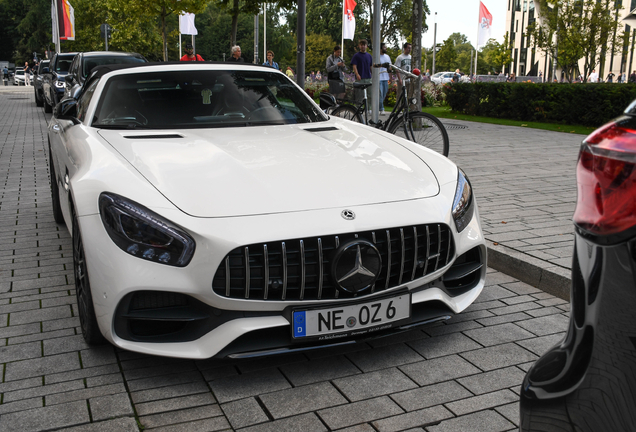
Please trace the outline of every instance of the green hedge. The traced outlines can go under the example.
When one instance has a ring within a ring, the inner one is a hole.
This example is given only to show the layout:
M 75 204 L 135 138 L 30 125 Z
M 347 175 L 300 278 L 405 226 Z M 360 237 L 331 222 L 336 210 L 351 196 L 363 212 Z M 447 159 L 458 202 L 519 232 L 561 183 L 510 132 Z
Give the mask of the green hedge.
M 529 121 L 556 123 L 597 127 L 620 115 L 624 110 L 636 97 L 636 85 L 632 84 L 543 84 L 521 83 L 484 83 L 478 82 L 473 84 L 467 83 L 459 83 L 446 86 L 446 101 L 453 111 L 471 115 Z

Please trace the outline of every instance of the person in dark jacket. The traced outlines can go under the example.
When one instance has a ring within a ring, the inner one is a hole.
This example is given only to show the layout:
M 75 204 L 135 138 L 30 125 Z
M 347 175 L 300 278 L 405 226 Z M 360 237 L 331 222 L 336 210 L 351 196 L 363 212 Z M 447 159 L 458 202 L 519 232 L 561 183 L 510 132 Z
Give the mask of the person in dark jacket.
M 236 45 L 231 48 L 232 54 L 227 61 L 230 62 L 244 62 L 244 60 L 241 56 L 241 50 L 240 46 Z

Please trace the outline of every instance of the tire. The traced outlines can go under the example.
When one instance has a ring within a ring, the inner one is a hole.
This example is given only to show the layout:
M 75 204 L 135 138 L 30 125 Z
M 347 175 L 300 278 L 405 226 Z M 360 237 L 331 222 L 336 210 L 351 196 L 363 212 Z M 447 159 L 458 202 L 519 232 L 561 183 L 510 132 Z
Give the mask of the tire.
M 353 106 L 347 105 L 342 105 L 335 109 L 331 114 L 333 116 L 342 118 L 360 123 L 364 123 L 362 117 Z
M 35 98 L 35 102 L 37 107 L 41 107 L 43 106 L 43 102 L 42 97 L 38 97 L 38 93 L 37 90 L 34 90 Z
M 102 344 L 106 341 L 99 329 L 94 308 L 93 302 L 82 239 L 77 216 L 73 213 L 73 264 L 78 311 L 81 327 L 82 334 L 86 342 L 90 345 L 98 345 Z
M 51 194 L 52 200 L 53 216 L 56 223 L 60 224 L 64 224 L 64 217 L 61 208 L 59 197 L 59 187 L 57 182 L 57 178 L 54 165 L 50 147 L 49 145 L 49 154 L 50 176 Z
M 409 124 L 405 125 L 404 117 L 401 117 L 393 126 L 389 132 L 412 141 L 437 152 L 447 157 L 449 153 L 449 139 L 445 128 L 441 122 L 435 117 L 427 113 L 421 112 L 409 112 Z
M 52 106 L 47 103 L 46 97 L 43 97 L 43 102 L 44 112 L 47 113 L 52 113 Z

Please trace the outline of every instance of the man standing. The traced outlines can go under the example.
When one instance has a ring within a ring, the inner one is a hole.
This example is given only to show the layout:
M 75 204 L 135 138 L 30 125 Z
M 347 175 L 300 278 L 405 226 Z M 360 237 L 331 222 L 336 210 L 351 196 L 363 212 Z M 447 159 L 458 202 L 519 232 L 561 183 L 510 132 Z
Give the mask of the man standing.
M 227 62 L 244 62 L 244 60 L 241 56 L 241 50 L 240 46 L 236 45 L 238 46 L 233 46 L 231 49 L 232 55 L 228 58 Z
M 629 83 L 636 83 L 636 71 L 635 69 L 629 77 Z
M 31 70 L 29 66 L 28 62 L 25 62 L 24 71 L 25 82 L 25 86 L 29 86 L 31 85 L 30 74 Z
M 352 58 L 351 62 L 354 72 L 357 81 L 363 83 L 371 83 L 372 57 L 369 53 L 366 52 L 367 48 L 367 42 L 364 38 L 359 41 L 359 51 Z M 357 99 L 363 100 L 362 91 L 357 94 Z M 368 97 L 367 108 L 371 108 L 371 97 Z
M 589 76 L 588 79 L 590 83 L 597 83 L 599 78 L 598 74 L 596 72 L 594 68 L 592 72 Z
M 333 48 L 333 53 L 326 60 L 326 68 L 329 86 L 329 93 L 333 94 L 337 98 L 343 98 L 345 93 L 344 80 L 344 76 L 345 64 L 341 56 L 341 47 L 337 45 Z
M 396 59 L 395 64 L 396 66 L 409 72 L 411 72 L 411 51 L 412 45 L 406 41 L 403 46 L 403 53 L 399 55 Z M 401 92 L 402 80 L 400 75 L 398 71 L 397 91 L 398 89 L 398 99 Z
M 389 71 L 385 68 L 381 67 L 379 75 L 379 82 L 380 86 L 379 107 L 380 114 L 385 114 L 383 103 L 386 97 L 388 91 Z M 386 53 L 387 51 L 385 43 L 381 43 L 380 48 L 381 52 L 380 59 L 380 65 L 387 63 L 391 64 L 391 59 Z
M 613 83 L 613 80 L 615 76 L 615 74 L 612 74 L 614 73 L 610 71 L 608 75 L 607 74 L 606 82 L 611 83 Z
M 180 60 L 181 61 L 204 61 L 204 60 L 201 56 L 197 54 L 195 55 L 193 52 L 193 47 L 192 43 L 186 43 L 185 46 L 185 53 Z

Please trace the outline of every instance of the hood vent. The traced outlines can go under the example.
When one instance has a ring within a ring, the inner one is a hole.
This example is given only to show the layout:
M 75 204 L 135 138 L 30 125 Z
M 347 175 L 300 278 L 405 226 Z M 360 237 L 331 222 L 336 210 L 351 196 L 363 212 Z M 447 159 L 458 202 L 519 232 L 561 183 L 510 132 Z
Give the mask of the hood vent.
M 336 127 L 318 127 L 316 128 L 308 128 L 304 129 L 305 131 L 310 132 L 318 132 L 335 131 L 340 130 Z
M 160 134 L 158 135 L 134 135 L 124 136 L 124 138 L 129 139 L 166 139 L 183 138 L 183 136 L 178 134 Z

